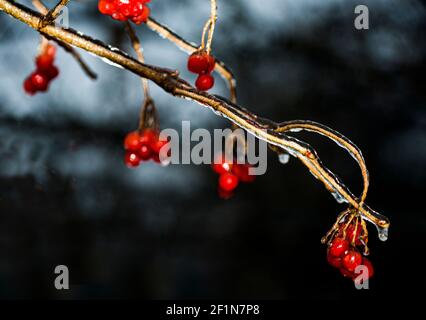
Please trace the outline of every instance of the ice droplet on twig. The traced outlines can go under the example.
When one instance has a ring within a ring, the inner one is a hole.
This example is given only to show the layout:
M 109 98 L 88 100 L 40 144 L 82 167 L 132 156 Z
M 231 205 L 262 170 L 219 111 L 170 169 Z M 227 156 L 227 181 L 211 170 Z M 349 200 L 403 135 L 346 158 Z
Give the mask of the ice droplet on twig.
M 287 153 L 282 153 L 278 155 L 279 161 L 282 164 L 287 164 L 290 160 L 290 155 Z
M 376 225 L 378 232 L 378 236 L 381 241 L 386 241 L 388 239 L 388 235 L 389 229 L 388 227 L 381 227 L 378 225 Z
M 335 199 L 339 204 L 347 202 L 347 201 L 340 193 L 336 192 L 331 192 L 331 193 Z

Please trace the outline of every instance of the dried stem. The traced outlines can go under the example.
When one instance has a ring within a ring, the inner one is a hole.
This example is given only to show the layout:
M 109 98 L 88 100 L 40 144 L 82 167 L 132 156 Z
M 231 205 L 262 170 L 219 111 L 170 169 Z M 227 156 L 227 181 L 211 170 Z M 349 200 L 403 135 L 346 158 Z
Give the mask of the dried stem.
M 129 22 L 125 23 L 126 30 L 128 34 L 134 50 L 138 58 L 138 62 L 145 63 L 145 60 L 142 47 L 140 41 L 137 36 L 133 28 Z M 147 79 L 145 78 L 141 78 L 144 94 L 145 99 L 147 100 L 151 99 L 149 92 L 149 83 Z
M 63 42 L 56 39 L 53 39 L 54 41 L 74 58 L 86 74 L 88 77 L 94 80 L 97 79 L 97 74 L 93 71 L 91 69 L 83 60 L 80 54 L 71 46 L 66 43 Z M 33 0 L 32 2 L 34 6 L 41 14 L 46 15 L 49 11 L 47 7 L 43 4 L 41 0 Z
M 330 192 L 336 193 L 365 218 L 373 223 L 380 229 L 386 229 L 390 223 L 388 219 L 374 211 L 365 204 L 360 202 L 351 192 L 329 169 L 323 165 L 316 152 L 311 146 L 299 140 L 277 131 L 281 127 L 278 123 L 259 117 L 243 108 L 221 97 L 196 90 L 185 81 L 178 77 L 178 73 L 159 67 L 143 64 L 119 50 L 113 49 L 99 41 L 83 35 L 73 30 L 51 25 L 47 25 L 38 31 L 44 35 L 83 49 L 117 64 L 139 76 L 149 79 L 169 93 L 175 96 L 193 100 L 216 111 L 216 113 L 228 119 L 255 136 L 289 153 L 300 160 L 316 178 L 320 180 Z M 0 10 L 37 30 L 42 16 L 26 7 L 9 0 L 0 0 Z

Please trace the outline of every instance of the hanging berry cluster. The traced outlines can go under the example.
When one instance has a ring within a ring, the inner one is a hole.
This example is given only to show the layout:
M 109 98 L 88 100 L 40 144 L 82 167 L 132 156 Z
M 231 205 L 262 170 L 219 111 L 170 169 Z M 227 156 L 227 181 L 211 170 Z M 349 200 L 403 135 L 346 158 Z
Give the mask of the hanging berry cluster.
M 135 131 L 128 134 L 125 138 L 124 143 L 124 147 L 126 151 L 125 158 L 125 164 L 129 167 L 133 168 L 139 166 L 141 162 L 146 161 L 152 160 L 158 163 L 161 163 L 160 158 L 160 153 L 163 147 L 167 145 L 168 141 L 160 140 L 158 131 L 151 129 L 146 129 L 141 131 Z
M 204 50 L 202 50 L 194 53 L 189 57 L 188 62 L 188 70 L 193 73 L 198 74 L 198 77 L 195 84 L 198 89 L 204 91 L 211 89 L 214 85 L 215 80 L 211 73 L 214 70 L 216 62 L 214 57 L 212 56 Z
M 26 93 L 30 95 L 34 95 L 38 92 L 47 92 L 50 82 L 54 79 L 59 75 L 59 70 L 54 64 L 56 53 L 56 47 L 50 44 L 48 44 L 40 55 L 35 60 L 36 69 L 24 82 L 23 86 Z
M 130 20 L 136 24 L 140 24 L 146 22 L 150 14 L 150 10 L 147 4 L 151 0 L 99 0 L 98 7 L 99 11 L 103 14 L 111 16 L 114 19 L 120 21 L 126 21 Z
M 359 274 L 356 272 L 358 267 L 362 265 L 367 268 L 367 277 L 370 278 L 373 276 L 374 270 L 371 262 L 364 256 L 369 254 L 367 245 L 368 239 L 368 235 L 365 222 L 361 217 L 357 215 L 355 211 L 350 211 L 351 213 L 338 220 L 338 221 L 331 231 L 331 241 L 328 243 L 327 258 L 328 263 L 339 270 L 343 276 L 355 280 Z M 362 255 L 360 248 L 363 252 Z
M 219 174 L 218 189 L 219 196 L 223 198 L 227 198 L 231 197 L 233 192 L 238 186 L 239 182 L 250 183 L 255 182 L 255 176 L 249 174 L 249 170 L 252 166 L 248 164 L 240 164 L 235 161 L 231 162 L 228 162 L 223 154 L 220 154 L 212 165 L 213 171 Z

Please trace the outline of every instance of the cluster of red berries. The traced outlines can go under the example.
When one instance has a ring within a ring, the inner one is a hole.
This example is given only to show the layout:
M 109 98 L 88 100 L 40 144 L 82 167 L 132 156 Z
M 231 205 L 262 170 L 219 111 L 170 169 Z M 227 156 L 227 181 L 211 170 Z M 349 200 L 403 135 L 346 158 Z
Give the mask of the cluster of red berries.
M 214 57 L 209 54 L 206 51 L 202 50 L 194 53 L 189 57 L 188 62 L 188 70 L 193 73 L 198 74 L 198 77 L 195 84 L 198 90 L 207 91 L 213 87 L 215 82 L 214 78 L 211 74 L 215 67 L 216 62 Z
M 130 20 L 136 24 L 140 24 L 147 21 L 150 14 L 150 10 L 147 4 L 151 0 L 99 0 L 98 6 L 100 13 L 111 16 L 114 19 L 120 21 L 126 21 Z
M 369 278 L 373 276 L 374 270 L 370 261 L 362 255 L 357 247 L 362 246 L 362 226 L 360 222 L 353 223 L 353 222 L 346 227 L 344 223 L 341 223 L 337 236 L 333 239 L 329 245 L 327 253 L 327 261 L 332 266 L 339 269 L 343 276 L 350 278 L 354 281 L 359 274 L 356 273 L 356 268 L 361 265 L 365 266 L 368 271 L 367 277 Z
M 226 161 L 226 157 L 224 155 L 220 155 L 212 165 L 212 169 L 219 174 L 219 195 L 223 198 L 228 198 L 232 196 L 232 192 L 236 189 L 240 182 L 249 183 L 254 182 L 255 176 L 249 174 L 249 170 L 252 166 L 248 164 L 242 164 L 230 162 Z
M 59 71 L 57 67 L 53 64 L 55 59 L 56 53 L 56 47 L 49 44 L 46 48 L 43 53 L 36 58 L 36 69 L 24 82 L 23 86 L 26 93 L 30 95 L 34 95 L 38 92 L 46 92 L 51 81 L 59 75 Z
M 129 133 L 126 137 L 124 141 L 124 147 L 126 151 L 125 158 L 125 162 L 127 166 L 133 168 L 139 166 L 142 161 L 147 161 L 152 160 L 160 164 L 160 152 L 162 149 L 168 142 L 159 139 L 159 135 L 157 131 L 150 129 L 146 129 L 141 132 L 137 131 Z

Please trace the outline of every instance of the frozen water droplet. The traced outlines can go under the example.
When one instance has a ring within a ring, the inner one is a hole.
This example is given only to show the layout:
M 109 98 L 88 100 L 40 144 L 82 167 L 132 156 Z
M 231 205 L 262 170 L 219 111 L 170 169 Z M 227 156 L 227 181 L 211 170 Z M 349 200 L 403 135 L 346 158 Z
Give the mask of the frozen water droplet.
M 102 60 L 103 61 L 108 64 L 115 67 L 122 69 L 125 69 L 122 66 L 117 64 L 106 58 L 101 58 Z
M 338 203 L 343 203 L 347 202 L 345 198 L 338 193 L 337 192 L 333 192 L 331 193 L 335 199 Z
M 281 164 L 287 164 L 290 160 L 290 155 L 287 153 L 282 153 L 281 155 L 280 153 L 278 157 Z
M 388 231 L 389 231 L 388 227 L 384 227 L 376 226 L 378 231 L 378 236 L 381 241 L 386 241 L 388 238 Z

